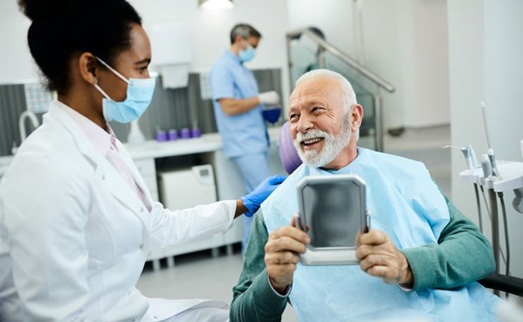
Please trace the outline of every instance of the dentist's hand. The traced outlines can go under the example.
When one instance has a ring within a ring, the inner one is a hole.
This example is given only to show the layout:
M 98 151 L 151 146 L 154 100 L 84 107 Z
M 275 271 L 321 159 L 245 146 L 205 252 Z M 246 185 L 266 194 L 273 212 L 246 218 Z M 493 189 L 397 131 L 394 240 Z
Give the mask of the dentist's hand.
M 277 187 L 280 184 L 285 180 L 286 176 L 280 175 L 275 175 L 267 178 L 262 182 L 249 194 L 245 195 L 240 198 L 244 205 L 248 210 L 245 214 L 245 216 L 249 217 L 253 216 L 263 202 Z
M 265 246 L 265 255 L 264 259 L 266 266 L 270 282 L 273 288 L 281 294 L 285 294 L 293 279 L 293 275 L 297 267 L 296 265 L 300 259 L 300 254 L 306 253 L 306 245 L 310 243 L 311 239 L 305 232 L 295 227 L 296 225 L 294 217 L 291 222 L 291 226 L 287 226 L 281 227 L 270 233 L 268 241 Z
M 388 284 L 397 283 L 408 288 L 412 287 L 414 280 L 413 275 L 408 262 L 404 254 L 400 251 L 397 248 L 383 231 L 375 230 L 371 230 L 367 233 L 358 235 L 356 239 L 356 245 L 359 245 L 356 251 L 356 256 L 360 263 L 360 268 L 369 275 L 382 278 Z
M 276 105 L 279 103 L 280 99 L 279 94 L 275 91 L 270 91 L 268 92 L 260 93 L 258 96 L 258 97 L 260 104 L 269 105 Z

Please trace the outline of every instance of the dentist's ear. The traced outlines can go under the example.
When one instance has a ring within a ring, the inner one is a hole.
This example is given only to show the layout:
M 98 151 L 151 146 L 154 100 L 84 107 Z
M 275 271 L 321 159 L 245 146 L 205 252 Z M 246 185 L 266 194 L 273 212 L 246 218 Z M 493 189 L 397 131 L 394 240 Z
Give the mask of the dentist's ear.
M 78 65 L 81 77 L 87 82 L 92 85 L 97 84 L 96 73 L 97 66 L 96 59 L 93 54 L 88 52 L 84 52 L 79 56 L 78 61 Z

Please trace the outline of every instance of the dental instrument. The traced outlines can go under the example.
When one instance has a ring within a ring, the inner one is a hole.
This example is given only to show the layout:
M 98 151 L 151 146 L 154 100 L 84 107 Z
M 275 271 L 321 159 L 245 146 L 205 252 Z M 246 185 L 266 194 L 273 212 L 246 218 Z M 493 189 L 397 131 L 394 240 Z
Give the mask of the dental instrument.
M 497 177 L 499 179 L 501 179 L 501 177 L 498 169 L 496 163 L 494 151 L 491 144 L 488 128 L 486 113 L 486 107 L 484 102 L 482 101 L 480 104 L 482 111 L 487 143 L 487 152 L 492 168 L 493 175 Z
M 458 149 L 462 152 L 464 156 L 469 170 L 475 169 L 478 165 L 476 155 L 471 144 L 466 147 L 461 147 L 450 145 L 446 145 L 442 148 L 453 148 Z M 478 184 L 473 182 L 474 189 L 475 191 L 476 203 L 478 214 L 478 219 L 480 231 L 483 233 L 483 224 L 481 206 L 479 197 Z M 485 198 L 484 191 L 482 186 L 480 186 L 485 203 L 487 207 L 487 213 L 488 211 L 488 206 Z

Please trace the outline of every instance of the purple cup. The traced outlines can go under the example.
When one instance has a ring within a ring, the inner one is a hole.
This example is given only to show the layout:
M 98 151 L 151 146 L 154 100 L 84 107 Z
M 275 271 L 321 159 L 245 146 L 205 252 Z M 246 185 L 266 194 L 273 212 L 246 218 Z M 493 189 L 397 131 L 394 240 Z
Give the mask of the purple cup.
M 174 129 L 172 129 L 168 131 L 168 139 L 172 141 L 173 141 L 178 139 L 178 135 L 176 130 Z
M 197 138 L 201 136 L 201 134 L 202 134 L 200 129 L 198 128 L 192 128 L 191 131 L 191 137 L 193 138 Z
M 160 142 L 164 142 L 168 140 L 168 135 L 166 131 L 158 130 L 156 133 L 156 141 Z
M 191 136 L 190 129 L 188 128 L 182 128 L 180 132 L 182 140 L 183 139 L 189 139 Z

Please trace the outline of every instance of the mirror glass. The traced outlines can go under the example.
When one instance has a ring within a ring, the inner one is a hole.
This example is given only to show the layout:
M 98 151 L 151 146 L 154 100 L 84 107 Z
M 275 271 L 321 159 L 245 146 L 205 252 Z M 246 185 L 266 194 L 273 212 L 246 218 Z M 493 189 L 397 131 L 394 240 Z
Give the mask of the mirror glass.
M 341 182 L 316 183 L 310 184 L 303 188 L 303 204 L 306 224 L 310 226 L 309 234 L 312 240 L 311 244 L 312 248 L 323 247 L 354 247 L 354 242 L 361 225 L 364 211 L 361 204 L 362 196 L 361 187 L 354 183 L 345 181 Z

